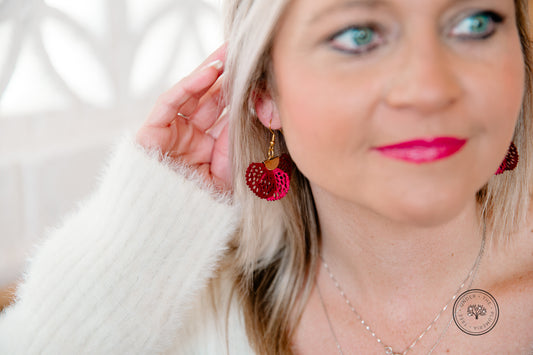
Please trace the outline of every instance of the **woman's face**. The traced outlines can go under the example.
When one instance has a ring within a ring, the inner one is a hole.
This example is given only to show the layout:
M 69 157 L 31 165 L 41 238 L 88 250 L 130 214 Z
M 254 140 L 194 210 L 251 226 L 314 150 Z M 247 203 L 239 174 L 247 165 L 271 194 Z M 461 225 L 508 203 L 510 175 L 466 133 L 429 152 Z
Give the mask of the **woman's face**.
M 447 220 L 458 214 L 495 172 L 506 154 L 520 110 L 524 87 L 524 64 L 516 25 L 514 1 L 508 0 L 293 0 L 284 17 L 274 40 L 273 61 L 276 89 L 274 102 L 291 156 L 301 171 L 311 182 L 314 193 L 326 194 L 343 203 L 355 204 L 396 221 L 430 225 Z

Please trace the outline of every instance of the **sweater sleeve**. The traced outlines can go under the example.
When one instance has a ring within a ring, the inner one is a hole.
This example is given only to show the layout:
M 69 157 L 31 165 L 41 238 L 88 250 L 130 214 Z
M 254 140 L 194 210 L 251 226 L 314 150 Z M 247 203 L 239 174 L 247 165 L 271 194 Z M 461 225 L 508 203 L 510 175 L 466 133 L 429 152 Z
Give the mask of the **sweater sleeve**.
M 165 352 L 173 341 L 173 337 L 183 325 L 186 312 L 212 276 L 238 221 L 238 208 L 231 205 L 228 197 L 218 195 L 201 184 L 201 179 L 183 167 L 173 166 L 156 152 L 146 152 L 128 136 L 119 143 L 102 175 L 97 191 L 44 240 L 29 263 L 24 279 L 17 292 L 17 301 L 0 315 L 0 354 L 149 354 Z

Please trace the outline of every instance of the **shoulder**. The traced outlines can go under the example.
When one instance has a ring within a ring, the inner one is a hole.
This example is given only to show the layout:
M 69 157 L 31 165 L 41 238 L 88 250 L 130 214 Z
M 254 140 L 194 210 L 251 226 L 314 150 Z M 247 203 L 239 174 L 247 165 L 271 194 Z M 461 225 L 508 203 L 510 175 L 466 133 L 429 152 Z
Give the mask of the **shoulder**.
M 526 220 L 523 226 L 520 230 L 517 236 L 516 240 L 516 244 L 511 248 L 517 250 L 517 253 L 521 262 L 522 270 L 529 271 L 531 277 L 533 277 L 533 199 L 530 199 L 529 209 L 526 216 Z
M 509 237 L 509 242 L 497 242 L 491 245 L 487 251 L 481 269 L 483 273 L 480 277 L 480 281 L 488 288 L 498 294 L 503 298 L 511 300 L 516 304 L 521 304 L 524 306 L 523 311 L 529 311 L 533 320 L 533 204 L 530 204 L 526 219 L 518 231 Z
M 490 253 L 493 259 L 487 261 L 494 264 L 494 274 L 499 276 L 500 283 L 505 280 L 505 284 L 512 283 L 518 283 L 523 287 L 527 287 L 533 289 L 533 203 L 530 203 L 525 221 L 516 233 L 509 237 L 509 243 L 500 243 L 494 246 Z M 531 294 L 533 304 L 533 291 Z
M 493 245 L 487 252 L 480 268 L 475 288 L 480 288 L 490 293 L 495 299 L 499 307 L 499 317 L 497 326 L 493 335 L 495 339 L 509 349 L 512 343 L 516 348 L 512 353 L 530 353 L 533 349 L 533 330 L 531 323 L 533 316 L 533 205 L 528 212 L 527 220 L 516 234 L 512 235 L 508 244 L 502 243 Z

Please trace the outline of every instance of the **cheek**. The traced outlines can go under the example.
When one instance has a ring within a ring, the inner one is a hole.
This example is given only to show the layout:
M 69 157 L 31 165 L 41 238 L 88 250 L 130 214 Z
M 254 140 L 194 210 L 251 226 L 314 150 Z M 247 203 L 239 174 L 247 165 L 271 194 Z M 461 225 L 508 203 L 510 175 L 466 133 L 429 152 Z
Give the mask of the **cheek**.
M 502 60 L 502 66 L 492 72 L 493 75 L 487 80 L 487 88 L 485 96 L 484 94 L 485 103 L 484 107 L 486 108 L 488 116 L 493 118 L 494 122 L 495 131 L 499 131 L 499 128 L 510 127 L 514 127 L 520 112 L 525 88 L 525 73 L 524 64 L 521 58 L 517 56 L 516 58 L 507 58 L 507 60 Z
M 515 53 L 515 55 L 503 55 L 492 62 L 500 65 L 476 72 L 476 79 L 471 81 L 468 90 L 472 99 L 472 107 L 479 112 L 471 116 L 479 118 L 478 126 L 482 128 L 483 141 L 477 154 L 489 163 L 498 166 L 508 149 L 521 110 L 525 86 L 525 70 L 519 42 L 514 45 L 507 49 L 507 53 Z
M 358 100 L 357 89 L 352 86 L 348 91 L 338 80 L 324 80 L 318 76 L 310 78 L 293 71 L 290 75 L 284 75 L 284 81 L 279 85 L 280 97 L 283 98 L 279 103 L 280 112 L 285 138 L 292 157 L 299 169 L 312 181 L 321 185 L 326 184 L 336 172 L 347 174 L 339 169 L 337 163 L 350 161 L 355 171 L 358 164 L 364 163 L 356 156 L 366 145 L 367 121 L 363 118 L 368 117 L 368 105 Z

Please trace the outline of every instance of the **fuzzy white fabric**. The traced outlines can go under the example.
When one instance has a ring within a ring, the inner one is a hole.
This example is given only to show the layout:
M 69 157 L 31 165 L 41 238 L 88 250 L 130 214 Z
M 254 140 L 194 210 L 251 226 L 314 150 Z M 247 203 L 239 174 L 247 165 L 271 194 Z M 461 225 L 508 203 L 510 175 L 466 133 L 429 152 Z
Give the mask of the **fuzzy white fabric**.
M 229 319 L 230 334 L 225 333 L 225 312 L 214 312 L 213 304 L 224 305 L 226 299 L 222 290 L 220 299 L 213 301 L 207 284 L 214 273 L 239 220 L 240 211 L 227 196 L 220 196 L 201 183 L 201 179 L 184 167 L 171 164 L 156 152 L 145 152 L 129 135 L 121 141 L 103 174 L 97 191 L 43 241 L 30 262 L 23 281 L 17 292 L 17 302 L 0 315 L 0 354 L 198 354 L 251 354 L 238 307 L 232 307 Z

